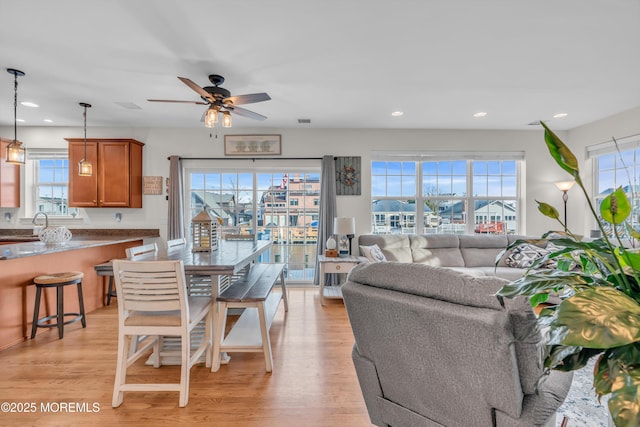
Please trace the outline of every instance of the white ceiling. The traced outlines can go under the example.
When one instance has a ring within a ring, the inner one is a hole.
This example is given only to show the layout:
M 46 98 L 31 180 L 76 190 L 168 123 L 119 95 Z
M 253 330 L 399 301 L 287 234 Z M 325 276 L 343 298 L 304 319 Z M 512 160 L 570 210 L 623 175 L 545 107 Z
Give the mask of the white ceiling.
M 224 87 L 234 95 L 266 91 L 273 100 L 242 106 L 269 118 L 262 122 L 234 116 L 234 127 L 301 128 L 405 128 L 529 129 L 528 123 L 565 111 L 569 116 L 550 122 L 554 129 L 569 129 L 640 105 L 640 0 L 395 0 L 241 0 L 229 1 L 207 0 L 0 0 L 0 125 L 13 125 L 13 76 L 4 70 L 15 67 L 27 74 L 19 78 L 18 100 L 39 103 L 39 108 L 18 107 L 19 126 L 82 126 L 82 102 L 94 104 L 88 113 L 88 126 L 145 127 L 200 127 L 204 105 L 147 103 L 148 98 L 199 100 L 199 96 L 176 78 L 183 75 L 201 86 L 209 85 L 208 74 L 225 75 Z M 480 120 L 471 115 L 484 110 L 488 115 Z M 312 120 L 310 126 L 297 124 L 300 118 Z M 401 118 L 390 116 L 395 109 L 405 112 Z M 136 105 L 139 109 L 124 108 L 120 103 Z

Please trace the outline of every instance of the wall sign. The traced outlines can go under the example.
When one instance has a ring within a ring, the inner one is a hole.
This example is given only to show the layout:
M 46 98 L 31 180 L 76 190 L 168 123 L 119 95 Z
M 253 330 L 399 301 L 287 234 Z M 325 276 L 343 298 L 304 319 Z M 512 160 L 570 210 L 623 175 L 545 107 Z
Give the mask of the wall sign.
M 162 176 L 143 176 L 143 195 L 162 195 Z
M 336 195 L 361 195 L 361 157 L 357 156 L 353 157 L 336 157 Z

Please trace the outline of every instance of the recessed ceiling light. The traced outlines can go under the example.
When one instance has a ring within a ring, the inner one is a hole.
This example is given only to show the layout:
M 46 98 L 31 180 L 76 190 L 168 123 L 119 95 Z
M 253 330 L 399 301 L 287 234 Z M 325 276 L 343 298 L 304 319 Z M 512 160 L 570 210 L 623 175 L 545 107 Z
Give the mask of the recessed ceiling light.
M 16 119 L 17 122 L 21 122 L 22 123 L 26 121 L 23 119 Z
M 48 123 L 52 123 L 54 121 L 50 119 L 44 119 L 43 121 Z
M 473 116 L 477 118 L 484 117 L 487 115 L 487 112 L 476 112 L 478 113 L 474 113 Z
M 569 114 L 567 113 L 558 113 L 554 115 L 553 118 L 563 118 L 567 116 Z
M 31 107 L 35 108 L 40 106 L 39 105 L 32 102 L 24 101 L 20 103 L 20 104 L 26 107 Z
M 391 113 L 392 116 L 397 117 L 402 116 L 404 113 L 401 111 L 395 111 Z

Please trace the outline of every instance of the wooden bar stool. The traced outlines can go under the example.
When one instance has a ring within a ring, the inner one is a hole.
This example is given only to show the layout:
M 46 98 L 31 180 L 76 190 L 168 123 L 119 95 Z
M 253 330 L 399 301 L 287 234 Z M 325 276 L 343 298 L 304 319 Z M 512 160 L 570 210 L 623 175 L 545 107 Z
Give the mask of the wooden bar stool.
M 36 276 L 33 281 L 36 286 L 36 296 L 31 336 L 32 340 L 36 335 L 37 327 L 48 328 L 57 327 L 59 338 L 63 338 L 64 325 L 72 323 L 81 320 L 83 329 L 86 327 L 86 323 L 82 290 L 82 285 L 83 273 L 75 271 Z M 56 314 L 38 319 L 42 290 L 44 288 L 51 288 L 56 287 L 56 300 L 57 305 Z M 79 313 L 64 313 L 64 286 L 77 284 L 78 297 L 79 299 Z M 71 320 L 64 321 L 65 316 L 74 316 Z M 50 321 L 56 319 L 56 323 L 47 323 Z

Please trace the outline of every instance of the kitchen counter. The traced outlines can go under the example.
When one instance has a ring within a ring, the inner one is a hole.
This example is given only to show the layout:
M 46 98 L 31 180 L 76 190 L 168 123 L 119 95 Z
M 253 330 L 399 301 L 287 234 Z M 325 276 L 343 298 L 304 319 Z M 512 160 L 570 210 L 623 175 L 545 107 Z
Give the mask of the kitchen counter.
M 37 241 L 27 241 L 19 243 L 7 244 L 0 247 L 0 261 L 53 253 L 87 248 L 108 245 L 138 241 L 144 237 L 141 236 L 82 236 L 78 237 L 74 237 L 69 241 L 63 244 L 57 245 L 47 245 L 41 241 L 36 237 Z
M 70 271 L 79 271 L 84 274 L 82 286 L 84 300 L 85 314 L 104 306 L 106 285 L 102 277 L 96 274 L 94 266 L 117 258 L 125 258 L 127 248 L 143 244 L 145 239 L 153 239 L 159 237 L 159 229 L 145 230 L 72 230 L 73 238 L 63 245 L 49 246 L 39 241 L 28 241 L 1 245 L 0 251 L 0 351 L 22 341 L 29 339 L 35 299 L 35 287 L 32 279 L 39 275 Z M 46 289 L 42 299 L 41 313 L 55 313 L 55 289 Z M 70 289 L 64 293 L 65 312 L 78 312 L 78 302 L 77 293 Z M 32 237 L 31 230 L 0 230 L 1 236 L 13 239 L 17 236 Z M 39 330 L 37 335 L 46 334 L 52 330 Z M 69 333 L 73 333 L 74 325 L 69 325 Z M 86 327 L 92 327 L 89 322 Z

